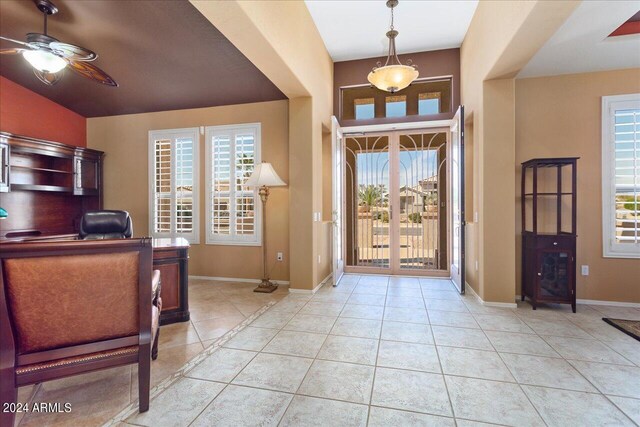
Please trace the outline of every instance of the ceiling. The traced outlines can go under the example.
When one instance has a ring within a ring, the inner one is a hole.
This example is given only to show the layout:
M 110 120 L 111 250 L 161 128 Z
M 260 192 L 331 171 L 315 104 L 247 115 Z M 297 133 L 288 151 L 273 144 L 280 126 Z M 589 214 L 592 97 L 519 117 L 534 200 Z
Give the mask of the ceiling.
M 9 79 L 86 117 L 93 117 L 224 105 L 285 99 L 284 94 L 272 83 L 202 15 L 187 1 L 171 1 L 53 0 L 60 12 L 49 18 L 49 34 L 61 41 L 76 44 L 95 51 L 100 56 L 94 63 L 115 79 L 120 86 L 116 88 L 99 85 L 66 69 L 63 79 L 54 86 L 46 86 L 36 78 L 27 62 L 20 55 L 0 55 L 0 74 Z M 43 17 L 30 0 L 0 0 L 0 35 L 24 41 L 26 32 L 43 32 Z M 17 47 L 13 43 L 1 41 L 0 48 Z
M 622 24 L 639 11 L 638 1 L 612 1 L 583 1 L 573 13 L 521 71 L 518 78 L 599 71 L 640 67 L 640 34 L 635 34 L 613 37 L 607 37 Z
M 390 26 L 390 10 L 385 4 L 385 0 L 304 0 L 333 60 L 339 61 L 386 56 L 388 48 L 388 40 L 385 35 Z M 408 53 L 460 47 L 477 6 L 477 0 L 441 1 L 414 1 L 402 0 L 394 10 L 395 28 L 400 32 L 396 42 L 398 53 Z

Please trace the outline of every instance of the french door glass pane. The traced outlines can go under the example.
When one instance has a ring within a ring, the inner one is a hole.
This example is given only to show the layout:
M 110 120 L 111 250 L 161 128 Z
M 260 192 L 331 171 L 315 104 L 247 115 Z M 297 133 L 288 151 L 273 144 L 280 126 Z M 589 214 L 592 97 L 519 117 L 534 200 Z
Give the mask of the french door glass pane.
M 345 157 L 346 203 L 346 220 L 347 265 L 383 268 L 389 268 L 391 256 L 390 250 L 391 236 L 389 186 L 389 136 L 366 136 L 364 137 L 349 137 L 345 138 L 346 153 Z
M 399 200 L 399 220 L 400 270 L 431 270 L 446 269 L 446 222 L 440 212 L 440 201 L 446 199 L 445 183 L 446 171 L 446 133 L 436 133 L 434 134 L 420 134 L 400 135 L 399 140 L 398 196 Z

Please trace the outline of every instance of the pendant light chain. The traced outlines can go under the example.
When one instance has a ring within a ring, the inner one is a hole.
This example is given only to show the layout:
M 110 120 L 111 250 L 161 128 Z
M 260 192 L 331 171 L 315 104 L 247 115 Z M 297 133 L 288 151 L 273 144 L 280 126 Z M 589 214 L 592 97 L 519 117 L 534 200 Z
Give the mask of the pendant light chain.
M 418 78 L 419 74 L 415 66 L 410 59 L 405 66 L 401 63 L 397 53 L 395 40 L 399 32 L 395 30 L 394 19 L 394 8 L 398 5 L 398 0 L 387 0 L 386 4 L 391 10 L 391 17 L 390 28 L 386 35 L 389 40 L 388 53 L 384 67 L 379 60 L 377 64 L 368 75 L 368 79 L 370 83 L 379 89 L 389 92 L 394 93 L 405 88 Z

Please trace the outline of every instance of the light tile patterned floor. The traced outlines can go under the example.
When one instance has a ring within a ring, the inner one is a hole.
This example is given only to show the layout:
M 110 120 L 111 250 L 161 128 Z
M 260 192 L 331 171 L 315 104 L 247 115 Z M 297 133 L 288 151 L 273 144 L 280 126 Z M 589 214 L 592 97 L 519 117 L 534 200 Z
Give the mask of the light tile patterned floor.
M 242 426 L 246 425 L 317 426 L 401 426 L 408 425 L 477 426 L 479 422 L 513 426 L 628 425 L 640 424 L 640 343 L 602 322 L 602 316 L 640 318 L 640 309 L 580 305 L 574 315 L 567 306 L 533 309 L 525 302 L 514 309 L 482 306 L 472 296 L 459 297 L 449 280 L 346 275 L 338 288 L 325 287 L 313 296 L 290 294 L 253 322 L 217 351 L 154 399 L 149 412 L 130 417 L 126 423 L 147 426 Z
M 249 283 L 237 283 L 191 279 L 189 283 L 189 296 L 191 321 L 161 326 L 159 356 L 151 365 L 151 381 L 152 387 L 171 375 L 200 353 L 215 340 L 225 334 L 269 302 L 278 301 L 288 294 L 288 287 L 281 287 L 271 295 L 252 292 L 256 285 Z M 19 388 L 19 401 L 72 403 L 72 413 L 32 413 L 16 417 L 16 426 L 98 426 L 109 420 L 131 402 L 137 401 L 137 368 L 131 365 L 44 383 L 37 386 Z M 215 384 L 204 384 L 194 381 L 185 383 L 182 387 L 193 387 L 190 392 L 198 395 L 195 399 L 203 399 L 205 406 L 222 388 Z M 225 361 L 243 362 L 235 353 L 236 357 L 225 357 Z M 233 377 L 214 377 L 212 381 L 230 381 Z M 248 361 L 254 357 L 251 352 Z

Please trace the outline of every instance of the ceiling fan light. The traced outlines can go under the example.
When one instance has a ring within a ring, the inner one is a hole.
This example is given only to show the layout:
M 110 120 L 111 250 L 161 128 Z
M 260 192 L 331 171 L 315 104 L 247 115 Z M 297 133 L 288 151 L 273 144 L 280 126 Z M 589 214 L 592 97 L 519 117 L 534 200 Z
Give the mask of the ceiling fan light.
M 64 59 L 52 53 L 45 50 L 25 50 L 22 54 L 25 60 L 36 69 L 42 72 L 53 73 L 59 72 L 66 67 L 67 63 Z
M 368 81 L 380 90 L 391 92 L 397 92 L 409 86 L 419 76 L 419 72 L 412 66 L 406 65 L 389 65 L 383 67 L 377 68 L 371 71 L 368 76 Z

